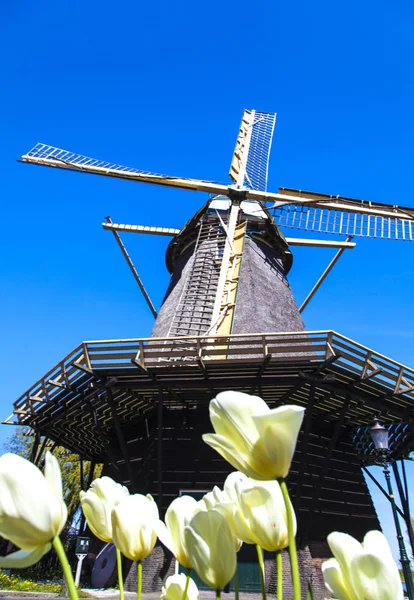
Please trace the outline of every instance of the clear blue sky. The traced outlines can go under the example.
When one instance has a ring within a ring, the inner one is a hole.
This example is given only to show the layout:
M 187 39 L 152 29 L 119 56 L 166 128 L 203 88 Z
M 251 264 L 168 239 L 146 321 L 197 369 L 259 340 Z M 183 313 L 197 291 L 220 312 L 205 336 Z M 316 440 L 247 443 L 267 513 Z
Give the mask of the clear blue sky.
M 154 322 L 111 235 L 100 227 L 104 216 L 111 215 L 113 221 L 179 227 L 206 199 L 201 195 L 17 164 L 16 159 L 38 141 L 92 156 L 163 173 L 225 181 L 243 107 L 278 111 L 268 189 L 285 186 L 414 206 L 413 152 L 414 140 L 413 4 L 406 0 L 396 3 L 349 0 L 345 2 L 221 2 L 196 3 L 79 1 L 34 3 L 25 1 L 0 3 L 0 56 L 2 84 L 0 99 L 0 163 L 2 172 L 1 253 L 1 416 L 6 418 L 19 395 L 83 339 L 147 336 Z M 333 329 L 414 368 L 414 243 L 357 239 L 357 248 L 347 252 L 303 315 L 308 329 Z M 131 236 L 124 239 L 155 303 L 159 305 L 169 278 L 163 262 L 166 239 Z M 296 250 L 290 281 L 299 302 L 332 256 L 327 250 Z M 388 533 L 392 531 L 382 503 L 377 502 Z M 0 425 L 0 440 L 4 440 L 10 430 Z

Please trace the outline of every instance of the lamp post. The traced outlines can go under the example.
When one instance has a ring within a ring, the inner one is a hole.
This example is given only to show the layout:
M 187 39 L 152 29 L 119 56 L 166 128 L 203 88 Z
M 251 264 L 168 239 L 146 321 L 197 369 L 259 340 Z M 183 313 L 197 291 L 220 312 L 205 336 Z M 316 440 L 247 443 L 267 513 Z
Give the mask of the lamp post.
M 402 567 L 406 585 L 407 595 L 410 600 L 414 600 L 414 587 L 411 569 L 403 538 L 392 488 L 389 466 L 391 460 L 388 439 L 388 431 L 385 427 L 381 425 L 378 418 L 374 418 L 373 423 L 369 430 L 378 458 L 378 463 L 382 465 L 387 485 L 389 498 L 392 508 L 396 531 L 400 554 L 400 560 Z

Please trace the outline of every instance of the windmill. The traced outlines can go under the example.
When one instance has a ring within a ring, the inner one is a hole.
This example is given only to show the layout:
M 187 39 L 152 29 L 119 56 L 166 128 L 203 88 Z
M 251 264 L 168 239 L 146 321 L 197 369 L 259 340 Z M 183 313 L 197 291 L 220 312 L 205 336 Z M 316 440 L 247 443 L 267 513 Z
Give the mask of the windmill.
M 403 459 L 414 447 L 414 371 L 333 331 L 307 332 L 286 277 L 292 263 L 291 246 L 300 245 L 336 248 L 337 253 L 302 305 L 302 309 L 343 252 L 355 246 L 351 239 L 358 236 L 412 241 L 414 237 L 414 209 L 286 188 L 267 192 L 268 164 L 276 114 L 245 109 L 230 167 L 231 184 L 161 175 L 90 158 L 41 143 L 22 156 L 23 162 L 44 166 L 209 193 L 209 199 L 180 230 L 157 226 L 116 224 L 108 216 L 103 226 L 113 233 L 156 320 L 151 338 L 84 341 L 16 401 L 14 413 L 7 421 L 31 426 L 41 436 L 60 442 L 90 460 L 104 462 L 106 471 L 132 488 L 152 491 L 162 510 L 181 489 L 203 490 L 222 483 L 228 467 L 198 441 L 208 429 L 207 403 L 215 394 L 227 388 L 260 395 L 272 406 L 290 402 L 308 407 L 289 481 L 299 522 L 299 537 L 305 558 L 326 556 L 325 536 L 342 520 L 343 529 L 360 539 L 366 531 L 380 526 L 360 468 L 372 461 L 372 446 L 361 442 L 374 413 L 389 425 L 393 459 Z M 156 310 L 120 236 L 122 232 L 171 236 L 166 259 L 172 279 L 160 310 Z M 284 237 L 280 227 L 346 237 L 346 241 Z

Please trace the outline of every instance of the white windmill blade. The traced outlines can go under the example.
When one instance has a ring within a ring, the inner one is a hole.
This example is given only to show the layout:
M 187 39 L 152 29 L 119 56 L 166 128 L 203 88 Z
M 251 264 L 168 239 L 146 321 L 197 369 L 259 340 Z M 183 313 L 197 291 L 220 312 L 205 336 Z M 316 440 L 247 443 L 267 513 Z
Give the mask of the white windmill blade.
M 244 188 L 240 189 L 240 185 L 230 186 L 205 180 L 168 176 L 128 167 L 88 157 L 48 145 L 39 143 L 22 157 L 22 161 L 33 164 L 124 179 L 134 181 L 205 192 L 216 195 L 225 195 L 230 197 L 234 194 L 241 194 L 244 199 L 270 203 L 275 210 L 285 214 L 283 225 L 290 227 L 308 228 L 307 223 L 296 218 L 295 214 L 305 213 L 307 207 L 330 209 L 339 212 L 353 213 L 407 221 L 414 221 L 414 209 L 350 199 L 282 188 L 278 193 L 271 193 L 261 190 Z M 301 205 L 302 210 L 293 208 L 287 209 L 286 205 Z M 311 230 L 324 230 L 315 224 Z M 412 239 L 409 237 L 402 237 L 397 239 Z M 412 234 L 411 228 L 407 236 Z M 356 233 L 350 235 L 362 235 Z
M 354 236 L 414 241 L 414 209 L 360 200 L 283 188 L 279 192 L 280 200 L 275 203 L 271 210 L 276 222 L 280 226 L 330 234 L 342 234 Z
M 207 192 L 213 194 L 228 194 L 228 186 L 208 181 L 195 179 L 174 177 L 146 171 L 88 157 L 69 151 L 41 143 L 37 143 L 32 149 L 21 157 L 21 161 L 33 164 L 106 176 L 141 182 L 181 188 L 190 190 Z
M 271 146 L 276 119 L 276 113 L 262 112 L 245 109 L 243 114 L 239 132 L 237 139 L 229 174 L 230 178 L 238 185 L 259 191 L 266 191 L 267 187 L 268 168 Z

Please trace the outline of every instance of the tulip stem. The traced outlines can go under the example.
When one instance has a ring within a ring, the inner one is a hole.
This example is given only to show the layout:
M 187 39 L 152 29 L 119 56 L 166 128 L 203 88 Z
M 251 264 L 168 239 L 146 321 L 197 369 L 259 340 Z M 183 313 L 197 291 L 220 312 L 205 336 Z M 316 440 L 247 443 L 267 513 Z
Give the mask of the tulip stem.
M 216 600 L 220 600 L 221 598 L 221 589 L 217 589 L 216 592 Z
M 264 576 L 264 566 L 263 555 L 261 547 L 258 545 L 256 545 L 258 560 L 260 572 L 260 579 L 261 583 L 262 595 L 263 600 L 266 600 L 265 577 Z
M 138 561 L 137 564 L 137 600 L 141 600 L 142 590 L 142 561 Z
M 239 583 L 238 570 L 238 566 L 236 562 L 236 569 L 234 575 L 234 586 L 235 596 L 235 600 L 239 600 Z
M 53 540 L 52 544 L 57 555 L 60 561 L 62 567 L 63 573 L 67 583 L 69 594 L 72 600 L 78 600 L 78 595 L 76 587 L 74 581 L 71 569 L 63 545 L 58 535 Z
M 187 568 L 186 571 L 186 582 L 182 597 L 182 600 L 186 600 L 187 593 L 188 591 L 191 574 L 191 568 Z
M 120 595 L 120 600 L 124 600 L 124 587 L 123 582 L 122 563 L 122 559 L 120 550 L 117 547 L 116 550 L 117 566 L 118 580 Z
M 288 530 L 289 550 L 293 588 L 293 600 L 301 600 L 301 590 L 300 579 L 297 555 L 295 536 L 294 518 L 293 509 L 290 500 L 288 489 L 284 479 L 280 479 L 279 482 L 283 496 L 286 509 Z
M 283 600 L 283 566 L 282 553 L 280 550 L 276 552 L 277 580 L 277 600 Z

